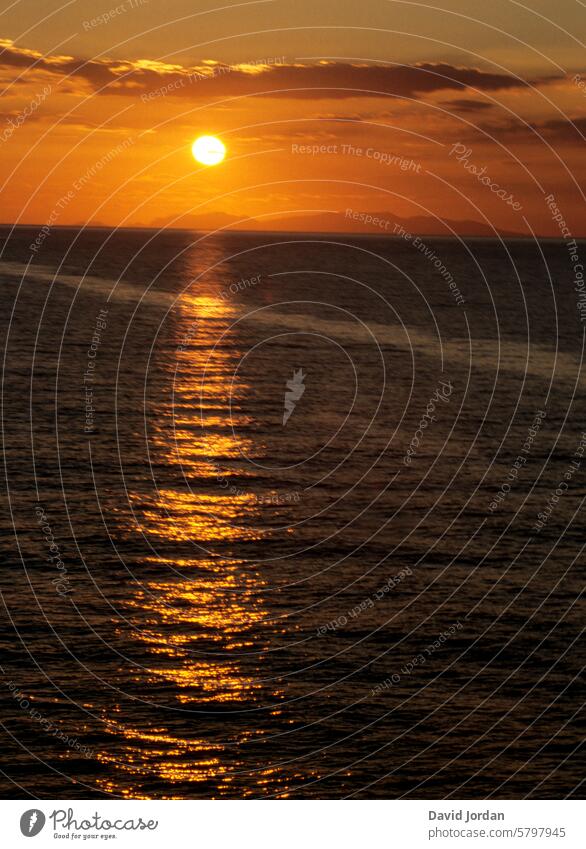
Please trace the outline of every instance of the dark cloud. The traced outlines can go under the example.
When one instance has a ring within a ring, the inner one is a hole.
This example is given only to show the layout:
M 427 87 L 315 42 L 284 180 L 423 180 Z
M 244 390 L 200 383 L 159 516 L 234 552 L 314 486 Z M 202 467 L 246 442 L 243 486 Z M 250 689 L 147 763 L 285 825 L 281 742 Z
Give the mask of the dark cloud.
M 586 136 L 586 117 L 563 120 L 550 120 L 540 125 L 533 125 L 541 134 L 546 136 L 548 139 L 552 138 L 559 142 L 564 142 L 583 143 Z
M 544 122 L 524 124 L 520 122 L 510 122 L 506 124 L 492 125 L 484 124 L 478 129 L 502 139 L 534 142 L 540 137 L 549 143 L 560 144 L 564 143 L 583 144 L 586 137 L 586 117 L 580 117 L 572 119 L 552 119 Z
M 528 84 L 508 76 L 485 73 L 475 69 L 457 68 L 447 64 L 407 66 L 360 65 L 343 63 L 329 63 L 325 64 L 277 66 L 270 68 L 259 82 L 267 89 L 287 90 L 285 96 L 300 98 L 315 98 L 321 96 L 331 98 L 346 98 L 379 95 L 390 95 L 415 97 L 443 90 L 460 90 L 471 87 L 487 90 L 496 90 L 521 87 Z M 236 88 L 240 85 L 249 86 L 251 81 L 240 76 L 233 81 Z
M 485 111 L 494 107 L 494 105 L 490 102 L 486 101 L 462 99 L 455 99 L 443 103 L 442 105 L 450 108 L 462 113 L 471 113 Z
M 10 40 L 0 40 L 0 67 L 23 71 L 35 71 L 83 81 L 96 91 L 135 97 L 164 89 L 167 96 L 195 99 L 208 96 L 225 97 L 255 94 L 263 97 L 276 96 L 283 98 L 343 98 L 392 95 L 418 98 L 437 91 L 476 89 L 486 91 L 497 91 L 525 87 L 532 83 L 509 75 L 489 73 L 478 69 L 457 67 L 446 63 L 411 65 L 384 65 L 323 62 L 312 65 L 295 64 L 241 65 L 231 66 L 209 63 L 191 68 L 146 60 L 131 61 L 103 60 L 87 60 L 66 56 L 49 56 L 17 47 Z

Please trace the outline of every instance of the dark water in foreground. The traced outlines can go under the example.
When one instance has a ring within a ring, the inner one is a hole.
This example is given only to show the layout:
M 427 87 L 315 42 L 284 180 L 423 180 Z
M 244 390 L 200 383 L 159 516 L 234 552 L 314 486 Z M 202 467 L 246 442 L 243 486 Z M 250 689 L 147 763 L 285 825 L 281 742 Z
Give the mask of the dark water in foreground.
M 1 522 L 3 796 L 160 798 L 231 797 L 549 798 L 580 795 L 582 629 L 584 453 L 583 334 L 567 249 L 555 243 L 425 240 L 458 284 L 463 304 L 429 257 L 408 242 L 369 238 L 165 234 L 54 231 L 27 271 L 34 231 L 4 232 L 1 272 L 4 361 L 2 421 L 7 494 Z

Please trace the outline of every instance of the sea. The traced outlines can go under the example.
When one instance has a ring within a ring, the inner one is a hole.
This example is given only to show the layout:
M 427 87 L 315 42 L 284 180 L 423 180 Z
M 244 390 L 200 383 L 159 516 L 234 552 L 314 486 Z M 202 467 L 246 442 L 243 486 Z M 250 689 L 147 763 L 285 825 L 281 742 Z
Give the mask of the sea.
M 0 520 L 2 797 L 50 799 L 343 799 L 445 799 L 576 798 L 582 796 L 583 681 L 584 498 L 586 494 L 586 402 L 582 370 L 585 320 L 575 262 L 564 241 L 284 233 L 200 232 L 74 228 L 4 227 L 0 230 L 2 507 Z M 573 249 L 586 258 L 586 242 Z

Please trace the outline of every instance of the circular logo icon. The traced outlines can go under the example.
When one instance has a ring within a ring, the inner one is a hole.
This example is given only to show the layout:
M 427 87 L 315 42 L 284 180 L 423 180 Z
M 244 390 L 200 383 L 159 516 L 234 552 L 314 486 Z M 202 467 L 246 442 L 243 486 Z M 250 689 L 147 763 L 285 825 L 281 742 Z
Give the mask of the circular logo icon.
M 38 835 L 45 825 L 46 818 L 43 812 L 38 809 L 31 809 L 22 814 L 20 821 L 20 828 L 23 835 L 28 837 L 32 837 Z

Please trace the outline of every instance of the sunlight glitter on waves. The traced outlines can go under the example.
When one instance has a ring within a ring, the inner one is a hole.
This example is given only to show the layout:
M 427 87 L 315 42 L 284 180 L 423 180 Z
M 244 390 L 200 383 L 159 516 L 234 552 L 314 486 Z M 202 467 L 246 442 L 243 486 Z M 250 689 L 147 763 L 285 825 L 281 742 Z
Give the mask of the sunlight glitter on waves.
M 113 737 L 114 748 L 98 753 L 97 761 L 114 769 L 117 775 L 124 775 L 126 781 L 122 784 L 113 779 L 98 778 L 97 784 L 106 793 L 128 799 L 153 798 L 152 793 L 148 794 L 141 788 L 155 776 L 169 785 L 167 792 L 154 796 L 160 799 L 185 799 L 185 791 L 173 793 L 173 786 L 188 785 L 193 793 L 206 786 L 209 798 L 220 798 L 233 791 L 233 785 L 241 781 L 244 768 L 242 757 L 238 753 L 241 746 L 262 741 L 262 732 L 246 730 L 239 733 L 231 744 L 219 743 L 198 738 L 192 740 L 167 734 L 162 730 L 148 733 L 117 721 L 106 721 L 106 729 Z M 250 798 L 269 789 L 275 794 L 284 798 L 289 795 L 290 788 L 308 776 L 294 771 L 289 777 L 281 769 L 265 765 L 249 775 L 249 781 L 239 791 L 241 796 Z M 132 783 L 128 786 L 129 777 Z
M 240 459 L 243 455 L 257 457 L 263 456 L 262 451 L 250 440 L 235 440 L 231 434 L 205 432 L 197 428 L 193 430 L 184 429 L 173 432 L 173 444 L 170 446 L 168 435 L 161 434 L 153 436 L 150 441 L 152 446 L 163 449 L 162 454 L 166 461 L 175 465 L 188 465 L 195 458 L 206 462 L 210 468 L 214 468 L 214 464 L 223 460 Z
M 233 543 L 263 539 L 270 531 L 250 527 L 259 522 L 258 500 L 254 494 L 231 487 L 228 480 L 244 475 L 243 456 L 263 456 L 263 447 L 235 432 L 234 427 L 252 427 L 255 423 L 239 411 L 239 402 L 251 389 L 233 376 L 241 355 L 236 340 L 224 339 L 221 348 L 213 347 L 227 323 L 230 308 L 218 297 L 183 297 L 180 306 L 182 320 L 176 328 L 180 349 L 168 368 L 169 394 L 174 402 L 150 405 L 149 445 L 152 467 L 166 476 L 161 488 L 131 492 L 128 496 L 134 512 L 126 530 L 154 537 L 164 543 Z M 145 557 L 146 578 L 126 602 L 131 643 L 142 650 L 141 664 L 123 668 L 124 677 L 138 687 L 148 687 L 157 701 L 200 711 L 209 708 L 281 702 L 284 695 L 276 682 L 266 684 L 262 658 L 269 645 L 262 624 L 268 615 L 261 592 L 267 586 L 250 563 L 232 558 L 191 557 L 184 549 L 179 557 Z M 235 779 L 228 773 L 242 768 L 232 749 L 246 741 L 246 735 L 239 732 L 233 742 L 215 747 L 190 740 L 152 739 L 120 724 L 111 728 L 120 748 L 116 771 L 130 774 L 131 789 L 126 798 L 142 798 L 141 783 L 153 774 L 168 784 L 173 798 L 173 785 L 212 786 L 214 796 L 222 796 Z M 241 654 L 257 652 L 259 661 L 243 665 Z M 110 748 L 99 757 L 113 765 L 115 760 Z M 187 478 L 196 491 L 183 488 Z M 215 491 L 201 493 L 202 484 Z M 223 472 L 219 464 L 234 467 Z M 120 792 L 114 779 L 112 792 Z M 182 569 L 190 574 L 173 573 Z
M 149 556 L 144 558 L 144 562 L 167 566 L 176 567 L 180 570 L 186 568 L 192 568 L 198 571 L 214 574 L 214 585 L 249 589 L 259 586 L 266 586 L 265 582 L 261 581 L 256 573 L 247 573 L 242 571 L 244 567 L 250 566 L 247 561 L 233 558 L 209 558 L 201 557 L 192 558 L 178 557 L 173 559 L 162 557 Z M 182 573 L 178 571 L 179 577 L 184 577 Z M 235 580 L 237 575 L 241 583 Z
M 194 626 L 200 629 L 188 634 L 176 631 L 164 637 L 168 644 L 183 645 L 204 639 L 225 643 L 226 650 L 233 648 L 232 636 L 241 635 L 264 619 L 265 613 L 258 605 L 258 592 L 239 592 L 227 587 L 219 577 L 206 581 L 195 580 L 178 583 L 166 582 L 148 582 L 144 592 L 139 593 L 133 605 L 145 615 L 147 623 L 153 621 L 152 614 L 156 614 L 159 626 L 172 625 L 176 627 Z M 142 629 L 140 638 L 146 638 L 146 633 Z M 255 590 L 263 588 L 267 584 L 261 583 Z
M 203 322 L 207 319 L 222 319 L 227 321 L 238 314 L 233 304 L 228 300 L 218 295 L 208 294 L 200 294 L 194 295 L 188 290 L 181 295 L 178 306 L 185 322 L 192 321 Z
M 237 663 L 192 661 L 187 652 L 178 652 L 176 659 L 182 661 L 181 667 L 154 666 L 145 668 L 152 684 L 158 684 L 162 678 L 172 684 L 176 690 L 175 697 L 180 704 L 196 704 L 201 706 L 202 702 L 225 703 L 239 702 L 251 699 L 255 693 L 262 691 L 262 684 L 249 676 L 243 676 Z
M 114 767 L 117 772 L 132 776 L 136 782 L 136 787 L 131 789 L 119 787 L 115 781 L 104 782 L 104 787 L 108 785 L 109 792 L 129 798 L 146 798 L 139 790 L 141 778 L 151 779 L 154 774 L 171 785 L 186 782 L 196 784 L 212 780 L 222 782 L 222 776 L 229 770 L 221 764 L 219 755 L 225 750 L 222 745 L 201 739 L 191 740 L 179 738 L 166 734 L 153 734 L 137 730 L 120 722 L 116 723 L 110 722 L 108 730 L 120 744 L 117 751 L 103 751 L 98 753 L 97 760 L 101 763 Z M 182 798 L 171 794 L 165 794 L 162 798 Z M 152 744 L 164 744 L 164 748 L 160 746 Z M 127 740 L 129 744 L 122 743 Z
M 215 495 L 196 494 L 168 489 L 159 490 L 159 498 L 155 504 L 145 505 L 144 498 L 136 495 L 130 495 L 131 500 L 140 503 L 140 522 L 137 516 L 138 529 L 143 532 L 172 541 L 187 541 L 206 542 L 224 540 L 258 540 L 267 536 L 268 532 L 257 528 L 237 526 L 230 524 L 231 520 L 253 519 L 257 516 L 255 496 L 250 493 L 223 497 Z
M 241 414 L 232 408 L 229 423 L 226 420 L 226 412 L 225 405 L 220 405 L 211 403 L 207 403 L 198 406 L 198 414 L 205 410 L 212 411 L 216 411 L 224 415 L 219 416 L 206 415 L 205 420 L 206 426 L 213 427 L 224 428 L 231 431 L 234 427 L 243 426 L 248 426 L 254 423 L 255 419 L 249 415 Z M 178 428 L 192 428 L 194 424 L 193 418 L 189 415 L 184 418 L 175 415 L 174 420 L 175 430 L 175 434 L 186 439 L 194 438 L 192 430 L 178 430 Z M 190 406 L 185 407 L 186 412 L 190 412 L 193 408 Z M 180 409 L 177 404 L 175 410 Z

